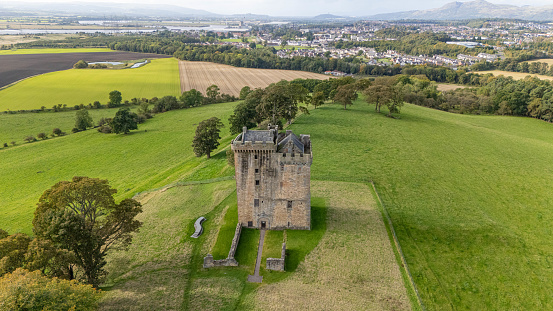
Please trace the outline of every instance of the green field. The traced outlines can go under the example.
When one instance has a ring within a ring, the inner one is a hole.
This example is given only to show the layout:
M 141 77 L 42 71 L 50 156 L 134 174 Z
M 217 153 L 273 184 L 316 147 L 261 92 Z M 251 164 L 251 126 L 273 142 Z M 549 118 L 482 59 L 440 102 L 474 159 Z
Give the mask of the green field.
M 32 216 L 39 197 L 44 191 L 60 180 L 69 180 L 74 176 L 86 176 L 108 179 L 111 185 L 118 190 L 118 198 L 130 197 L 138 192 L 162 186 L 178 180 L 186 179 L 188 175 L 193 174 L 195 180 L 198 176 L 208 179 L 210 175 L 219 174 L 228 175 L 233 173 L 226 166 L 226 162 L 222 161 L 223 165 L 209 165 L 218 161 L 217 156 L 210 160 L 196 158 L 192 152 L 191 143 L 196 126 L 201 121 L 216 115 L 226 124 L 235 103 L 225 103 L 158 114 L 154 118 L 139 126 L 139 130 L 127 135 L 102 134 L 92 130 L 37 142 L 20 144 L 14 147 L 0 149 L 0 166 L 2 170 L 0 177 L 0 227 L 10 233 L 20 231 L 30 233 Z M 222 146 L 226 146 L 230 140 L 227 125 L 222 132 L 223 139 Z M 197 167 L 205 168 L 196 173 L 192 169 Z M 30 117 L 41 116 L 40 114 L 25 115 Z
M 432 310 L 465 309 L 510 310 L 544 310 L 553 308 L 553 282 L 553 250 L 551 222 L 553 218 L 553 166 L 553 125 L 529 118 L 457 115 L 411 105 L 404 106 L 400 119 L 391 119 L 374 112 L 374 108 L 359 100 L 348 111 L 337 105 L 327 105 L 297 120 L 290 128 L 297 133 L 311 133 L 314 156 L 311 179 L 366 182 L 373 179 L 389 211 L 412 273 L 427 309 Z
M 20 49 L 4 50 L 0 50 L 0 55 L 28 54 L 48 54 L 69 53 L 77 53 L 100 52 L 113 52 L 115 51 L 108 48 L 49 48 L 42 49 Z
M 66 133 L 70 133 L 75 126 L 75 120 L 76 110 L 70 110 L 68 111 L 32 113 L 0 114 L 0 150 L 5 142 L 11 146 L 10 142 L 15 141 L 18 145 L 24 143 L 24 138 L 31 135 L 36 138 L 38 133 L 44 132 L 48 135 L 52 132 L 53 128 L 59 128 Z M 108 117 L 112 118 L 120 108 L 111 108 L 109 109 L 89 109 L 88 111 L 95 125 L 102 118 Z M 131 107 L 132 111 L 137 107 Z
M 129 100 L 134 97 L 140 98 L 144 97 L 149 98 L 156 96 L 161 97 L 167 95 L 180 95 L 178 61 L 173 58 L 152 60 L 150 64 L 134 69 L 112 70 L 86 69 L 73 69 L 45 74 L 27 79 L 0 91 L 0 111 L 38 109 L 44 106 L 49 109 L 54 105 L 62 104 L 71 107 L 82 104 L 86 105 L 97 100 L 103 104 L 107 104 L 109 91 L 116 90 L 121 92 L 124 100 Z

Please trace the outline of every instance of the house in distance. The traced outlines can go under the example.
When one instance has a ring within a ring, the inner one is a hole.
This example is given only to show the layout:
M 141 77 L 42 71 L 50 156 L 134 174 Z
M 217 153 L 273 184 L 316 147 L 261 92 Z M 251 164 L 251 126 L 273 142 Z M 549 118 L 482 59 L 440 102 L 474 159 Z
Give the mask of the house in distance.
M 242 131 L 232 142 L 232 149 L 234 153 L 235 169 L 235 176 L 237 188 L 238 214 L 238 220 L 242 227 L 279 230 L 288 229 L 310 230 L 311 226 L 310 185 L 310 169 L 312 162 L 312 155 L 310 135 L 297 135 L 288 130 L 284 133 L 278 133 L 278 126 L 269 125 L 268 130 L 248 130 L 245 126 Z

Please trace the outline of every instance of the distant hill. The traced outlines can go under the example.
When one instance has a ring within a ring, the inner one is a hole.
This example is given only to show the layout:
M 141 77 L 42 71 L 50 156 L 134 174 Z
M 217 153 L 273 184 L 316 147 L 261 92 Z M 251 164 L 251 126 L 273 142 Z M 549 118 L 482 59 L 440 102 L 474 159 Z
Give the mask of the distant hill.
M 331 14 L 321 14 L 312 18 L 312 19 L 317 20 L 327 20 L 340 19 L 344 19 L 344 17 L 343 16 L 339 16 Z
M 206 16 L 214 17 L 220 15 L 203 10 L 198 10 L 172 5 L 135 4 L 125 3 L 120 3 L 78 2 L 70 3 L 52 2 L 48 3 L 28 2 L 0 2 L 0 15 L 20 15 L 24 13 L 29 14 L 41 14 L 45 13 L 70 16 L 77 15 L 92 17 L 115 16 L 144 17 L 183 17 Z
M 404 19 L 427 20 L 456 20 L 486 18 L 499 18 L 516 19 L 540 21 L 553 21 L 553 5 L 543 6 L 521 6 L 498 4 L 491 3 L 484 0 L 478 0 L 467 2 L 451 2 L 439 8 L 426 10 L 419 10 L 380 14 L 369 16 L 368 19 L 377 20 L 400 20 Z

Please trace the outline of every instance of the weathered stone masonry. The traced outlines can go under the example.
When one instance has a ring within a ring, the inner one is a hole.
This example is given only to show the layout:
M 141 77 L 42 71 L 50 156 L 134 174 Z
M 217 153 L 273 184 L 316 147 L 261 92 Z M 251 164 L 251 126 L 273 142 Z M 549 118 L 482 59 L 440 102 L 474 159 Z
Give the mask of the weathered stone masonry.
M 297 136 L 290 131 L 283 133 L 278 133 L 278 127 L 270 127 L 265 131 L 252 131 L 245 128 L 232 142 L 235 160 L 238 207 L 238 220 L 243 227 L 274 229 L 310 229 L 311 208 L 310 203 L 310 168 L 312 161 L 311 143 L 309 134 Z

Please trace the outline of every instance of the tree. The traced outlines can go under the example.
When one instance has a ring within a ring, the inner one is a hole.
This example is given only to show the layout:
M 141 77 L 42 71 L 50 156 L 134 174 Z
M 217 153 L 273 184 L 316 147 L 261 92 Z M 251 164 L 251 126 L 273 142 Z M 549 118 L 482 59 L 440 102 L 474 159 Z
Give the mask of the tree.
M 244 86 L 241 90 L 239 94 L 240 101 L 241 100 L 245 100 L 247 95 L 251 92 L 251 88 L 248 86 Z
M 90 127 L 93 127 L 94 123 L 88 112 L 88 110 L 84 109 L 76 111 L 75 122 L 75 127 L 79 130 L 85 130 Z
M 80 69 L 86 68 L 88 67 L 88 63 L 87 62 L 83 60 L 79 60 L 78 62 L 73 65 L 73 68 Z
M 216 85 L 210 85 L 206 90 L 206 96 L 212 100 L 213 101 L 215 101 L 218 96 L 220 95 L 220 90 L 218 86 Z
M 23 233 L 18 233 L 11 235 L 5 235 L 7 234 L 4 230 L 0 236 L 5 236 L 2 238 L 0 238 L 0 276 L 13 271 L 23 266 L 25 262 L 25 255 L 27 251 L 31 238 L 27 235 Z
M 257 46 L 255 42 L 251 42 L 249 45 L 250 48 L 252 49 L 256 49 Z
M 196 107 L 202 105 L 203 101 L 203 96 L 201 92 L 195 89 L 191 89 L 191 90 L 183 92 L 180 98 L 181 103 L 182 103 L 185 108 L 192 107 Z
M 92 311 L 97 309 L 99 300 L 101 296 L 100 292 L 96 290 L 89 285 L 80 284 L 74 281 L 61 280 L 56 278 L 52 279 L 42 275 L 39 271 L 30 272 L 23 269 L 17 269 L 17 270 L 0 278 L 0 308 L 3 310 L 50 310 L 54 311 L 71 310 Z
M 122 95 L 120 91 L 114 90 L 109 93 L 109 98 L 108 107 L 110 107 L 111 108 L 120 106 L 122 101 Z
M 54 128 L 52 132 L 52 136 L 63 136 L 63 131 L 62 133 L 61 129 L 57 128 Z
M 114 133 L 118 134 L 121 133 L 128 134 L 132 130 L 137 130 L 136 114 L 131 112 L 128 107 L 125 107 L 120 109 L 119 110 L 111 121 L 110 125 Z
M 37 138 L 43 140 L 47 139 L 47 135 L 43 132 L 37 134 Z
M 355 85 L 353 84 L 345 84 L 347 85 L 343 85 L 339 86 L 336 90 L 336 93 L 332 99 L 336 102 L 342 103 L 344 105 L 344 109 L 346 109 L 347 105 L 352 105 L 354 100 L 356 100 L 358 96 Z
M 365 89 L 364 93 L 366 101 L 370 104 L 373 103 L 375 104 L 375 111 L 379 112 L 382 105 L 390 99 L 391 94 L 391 90 L 390 86 L 383 84 L 374 84 Z
M 325 98 L 325 96 L 323 92 L 319 91 L 314 93 L 313 94 L 311 98 L 311 103 L 315 108 L 315 109 L 323 104 L 324 104 Z
M 212 151 L 216 149 L 219 145 L 220 133 L 221 128 L 224 126 L 220 119 L 216 117 L 212 117 L 199 123 L 197 128 L 195 137 L 194 137 L 192 146 L 194 150 L 195 155 L 199 157 L 203 155 L 207 155 L 208 160 Z
M 386 101 L 386 105 L 388 109 L 388 117 L 392 117 L 392 113 L 400 113 L 400 109 L 404 104 L 404 92 L 403 85 L 402 85 L 398 83 L 391 88 L 391 95 L 388 101 Z
M 73 253 L 75 257 L 75 265 L 81 269 L 87 283 L 97 287 L 104 273 L 105 257 L 107 252 L 114 247 L 127 247 L 133 239 L 131 233 L 137 232 L 142 223 L 134 218 L 142 211 L 140 203 L 132 199 L 125 199 L 117 205 L 113 197 L 117 190 L 110 187 L 107 180 L 85 177 L 73 177 L 72 181 L 62 181 L 45 191 L 39 200 L 33 221 L 33 232 L 37 238 L 51 241 L 56 248 L 65 249 Z

